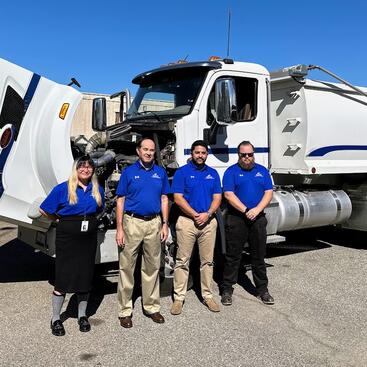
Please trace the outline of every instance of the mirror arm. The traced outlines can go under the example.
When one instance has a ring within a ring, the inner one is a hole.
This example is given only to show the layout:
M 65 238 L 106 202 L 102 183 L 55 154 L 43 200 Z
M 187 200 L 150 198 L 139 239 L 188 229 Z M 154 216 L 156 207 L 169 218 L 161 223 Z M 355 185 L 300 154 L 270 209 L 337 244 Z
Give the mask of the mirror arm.
M 203 134 L 204 141 L 209 145 L 215 145 L 216 143 L 216 139 L 218 130 L 220 126 L 217 122 L 218 121 L 214 120 L 209 128 L 204 129 Z

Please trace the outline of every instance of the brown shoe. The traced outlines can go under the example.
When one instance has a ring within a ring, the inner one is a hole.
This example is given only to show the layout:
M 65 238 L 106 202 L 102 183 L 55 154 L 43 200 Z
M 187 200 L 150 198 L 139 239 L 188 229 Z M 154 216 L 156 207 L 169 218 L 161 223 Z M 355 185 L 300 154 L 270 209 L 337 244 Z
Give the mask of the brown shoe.
M 210 311 L 215 312 L 220 312 L 220 308 L 218 304 L 217 304 L 213 298 L 207 298 L 205 299 L 204 299 L 203 303 L 207 306 Z
M 148 317 L 152 319 L 153 322 L 161 324 L 165 322 L 165 321 L 164 317 L 159 313 L 161 312 L 157 312 L 152 314 L 147 314 Z
M 173 315 L 177 315 L 181 314 L 183 306 L 183 301 L 175 300 L 172 305 L 170 311 L 171 314 Z
M 133 326 L 132 320 L 131 316 L 127 316 L 125 317 L 119 317 L 120 323 L 121 326 L 125 328 L 132 328 Z

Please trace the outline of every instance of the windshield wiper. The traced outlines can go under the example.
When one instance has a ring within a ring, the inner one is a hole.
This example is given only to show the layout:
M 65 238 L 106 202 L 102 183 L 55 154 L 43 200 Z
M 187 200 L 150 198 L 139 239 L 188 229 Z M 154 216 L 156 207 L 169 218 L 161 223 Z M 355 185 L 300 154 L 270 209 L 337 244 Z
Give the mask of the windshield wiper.
M 157 119 L 160 123 L 162 121 L 161 117 L 156 113 L 152 111 L 145 111 L 141 112 L 135 112 L 130 114 L 126 114 L 126 117 L 129 118 L 133 118 L 141 116 L 144 116 L 149 117 L 149 113 L 150 114 L 152 118 L 153 117 Z

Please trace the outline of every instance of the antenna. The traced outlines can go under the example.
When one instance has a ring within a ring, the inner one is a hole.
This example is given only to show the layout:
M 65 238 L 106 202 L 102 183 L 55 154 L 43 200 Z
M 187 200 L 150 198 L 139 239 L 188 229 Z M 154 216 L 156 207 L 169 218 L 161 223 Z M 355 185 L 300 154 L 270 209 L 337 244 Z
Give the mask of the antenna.
M 227 58 L 229 57 L 230 51 L 230 39 L 231 23 L 231 10 L 229 7 L 228 12 L 228 28 L 227 33 L 228 31 L 227 46 Z

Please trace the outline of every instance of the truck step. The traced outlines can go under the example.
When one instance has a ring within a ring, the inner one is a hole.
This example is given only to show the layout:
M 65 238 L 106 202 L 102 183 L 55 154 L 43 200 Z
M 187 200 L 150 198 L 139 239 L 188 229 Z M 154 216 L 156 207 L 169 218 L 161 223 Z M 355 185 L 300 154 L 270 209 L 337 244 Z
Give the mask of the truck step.
M 273 234 L 275 235 L 268 235 L 267 238 L 267 244 L 278 243 L 287 241 L 286 240 L 286 238 L 284 236 Z

